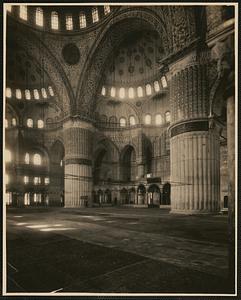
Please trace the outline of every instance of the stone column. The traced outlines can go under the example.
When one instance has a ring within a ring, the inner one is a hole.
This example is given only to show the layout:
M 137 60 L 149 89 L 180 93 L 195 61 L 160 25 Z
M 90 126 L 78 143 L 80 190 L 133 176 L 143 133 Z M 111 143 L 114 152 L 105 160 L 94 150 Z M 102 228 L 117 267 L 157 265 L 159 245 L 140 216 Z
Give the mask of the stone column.
M 93 184 L 92 177 L 92 156 L 93 128 L 91 123 L 77 119 L 70 119 L 64 123 L 64 134 L 65 160 L 65 207 L 81 207 L 85 205 L 85 200 L 89 199 L 88 200 L 88 206 L 92 206 L 92 188 Z
M 199 213 L 214 213 L 219 211 L 219 188 L 220 184 L 219 149 L 219 130 L 213 122 L 211 129 L 208 117 L 208 93 L 207 64 L 201 55 L 194 52 L 170 67 L 171 78 L 170 83 L 171 124 L 169 129 L 170 137 L 171 188 L 171 213 L 178 213 L 194 214 Z

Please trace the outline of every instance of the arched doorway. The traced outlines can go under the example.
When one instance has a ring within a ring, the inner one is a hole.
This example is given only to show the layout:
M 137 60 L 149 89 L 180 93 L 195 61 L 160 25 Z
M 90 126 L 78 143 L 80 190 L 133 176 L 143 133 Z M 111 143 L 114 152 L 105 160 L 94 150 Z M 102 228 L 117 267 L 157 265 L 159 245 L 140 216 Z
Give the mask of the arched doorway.
M 97 193 L 97 201 L 100 206 L 101 206 L 104 200 L 104 198 L 103 191 L 99 189 Z
M 161 202 L 162 205 L 170 205 L 171 203 L 171 187 L 170 182 L 169 184 L 168 182 L 164 184 L 163 187 L 163 192 Z
M 102 177 L 102 175 L 101 177 L 103 169 L 102 167 L 104 158 L 106 155 L 107 151 L 105 149 L 101 149 L 96 158 L 94 162 L 93 176 L 93 180 L 94 184 L 98 184 L 100 181 Z
M 123 188 L 120 192 L 120 194 L 121 204 L 128 204 L 128 193 L 127 189 Z
M 124 182 L 130 182 L 135 180 L 136 178 L 136 154 L 134 148 L 131 146 L 129 145 L 124 148 L 124 149 L 121 156 L 121 177 Z
M 138 186 L 137 193 L 137 203 L 138 205 L 142 205 L 146 203 L 146 199 L 145 201 L 146 195 L 146 189 L 144 185 L 142 184 Z
M 159 207 L 160 203 L 160 189 L 156 184 L 152 184 L 148 189 L 148 206 L 153 207 Z
M 105 190 L 104 199 L 104 203 L 111 204 L 112 200 L 111 193 L 112 192 L 108 189 Z
M 134 187 L 130 189 L 129 192 L 129 196 L 128 194 L 129 198 L 128 196 L 129 202 L 128 204 L 135 204 L 135 194 L 136 196 L 135 192 L 135 188 Z

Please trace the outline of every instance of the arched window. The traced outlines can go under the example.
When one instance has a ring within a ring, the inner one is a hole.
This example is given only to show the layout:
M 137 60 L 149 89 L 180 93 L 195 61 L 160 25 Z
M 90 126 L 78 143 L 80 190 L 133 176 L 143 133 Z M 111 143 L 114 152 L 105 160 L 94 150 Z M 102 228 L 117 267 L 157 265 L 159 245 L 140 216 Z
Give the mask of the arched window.
M 51 86 L 49 86 L 48 89 L 51 96 L 54 96 L 54 92 Z
M 16 127 L 15 126 L 17 125 L 16 118 L 12 118 L 12 126 Z
M 108 5 L 104 5 L 104 14 L 106 15 L 110 13 L 110 6 Z
M 39 177 L 34 177 L 34 185 L 37 185 L 41 183 L 41 178 Z M 36 194 L 33 195 L 35 196 Z M 36 203 L 35 199 L 34 200 Z M 34 197 L 34 198 L 35 198 L 35 197 Z
M 39 100 L 39 93 L 37 89 L 34 89 L 33 91 L 34 95 L 34 99 Z
M 66 30 L 73 30 L 73 22 L 72 15 L 66 15 Z
M 134 90 L 131 86 L 128 91 L 128 94 L 129 98 L 133 99 L 134 97 Z
M 37 127 L 39 128 L 43 128 L 44 126 L 44 121 L 42 120 L 38 120 L 37 123 Z
M 154 84 L 154 88 L 155 92 L 161 91 L 160 90 L 160 86 L 158 81 L 155 81 Z
M 27 12 L 27 6 L 21 5 L 20 4 L 19 13 L 19 17 L 24 20 L 27 20 L 28 17 Z
M 28 184 L 29 182 L 29 177 L 28 176 L 24 176 L 24 184 Z
M 143 89 L 140 85 L 137 89 L 137 96 L 139 97 L 143 97 Z
M 46 89 L 45 88 L 41 88 L 42 97 L 46 99 L 47 97 Z
M 30 90 L 27 90 L 26 88 L 25 93 L 25 98 L 28 100 L 32 99 L 31 98 Z
M 79 18 L 80 29 L 81 28 L 85 28 L 86 26 L 86 17 L 84 13 L 80 13 Z
M 55 30 L 58 30 L 59 26 L 59 24 L 58 13 L 54 11 L 54 12 L 51 13 L 51 28 Z
M 132 126 L 136 125 L 136 121 L 134 116 L 130 116 L 129 121 L 130 125 Z
M 117 120 L 116 116 L 111 116 L 109 119 L 109 123 L 111 127 L 117 127 Z
M 5 128 L 8 128 L 8 121 L 9 120 L 5 119 Z
M 21 99 L 22 98 L 22 94 L 20 89 L 16 89 L 16 97 L 17 99 Z
M 100 118 L 100 122 L 103 124 L 101 125 L 106 125 L 107 123 L 107 116 L 105 115 L 101 115 Z
M 6 90 L 6 96 L 7 98 L 11 98 L 12 97 L 12 93 L 10 88 L 7 87 Z
M 119 96 L 121 99 L 125 98 L 125 88 L 123 87 L 121 87 L 119 91 Z
M 167 87 L 167 81 L 165 76 L 162 76 L 161 79 L 162 87 L 165 88 Z
M 126 119 L 123 117 L 121 117 L 120 120 L 120 127 L 126 127 Z
M 157 125 L 161 125 L 162 123 L 162 118 L 161 114 L 157 114 L 155 117 L 155 124 Z
M 44 181 L 45 185 L 48 185 L 50 182 L 49 177 L 45 177 Z
M 171 120 L 171 116 L 169 111 L 168 110 L 165 114 L 165 120 L 168 124 Z
M 152 93 L 152 88 L 150 84 L 147 84 L 146 87 L 146 93 L 147 95 L 151 95 Z
M 27 120 L 27 127 L 32 128 L 33 128 L 33 119 L 29 118 Z
M 146 114 L 144 120 L 144 121 L 146 125 L 150 125 L 151 123 L 151 115 L 150 114 Z
M 42 160 L 40 154 L 36 153 L 35 155 L 34 153 L 33 160 L 33 164 L 36 165 L 41 165 L 42 164 Z
M 110 92 L 111 96 L 111 97 L 115 97 L 116 93 L 116 91 L 115 87 L 111 87 L 111 94 Z
M 41 26 L 42 28 L 43 24 L 43 12 L 42 8 L 38 7 L 36 10 L 36 20 L 35 18 L 36 25 Z
M 95 23 L 99 21 L 98 9 L 99 8 L 96 7 L 92 8 L 92 19 L 93 23 Z
M 106 94 L 106 89 L 103 85 L 101 93 L 104 97 Z
M 11 162 L 12 158 L 10 150 L 6 149 L 5 150 L 5 162 Z
M 29 164 L 30 162 L 30 157 L 29 153 L 26 153 L 24 159 L 25 164 Z

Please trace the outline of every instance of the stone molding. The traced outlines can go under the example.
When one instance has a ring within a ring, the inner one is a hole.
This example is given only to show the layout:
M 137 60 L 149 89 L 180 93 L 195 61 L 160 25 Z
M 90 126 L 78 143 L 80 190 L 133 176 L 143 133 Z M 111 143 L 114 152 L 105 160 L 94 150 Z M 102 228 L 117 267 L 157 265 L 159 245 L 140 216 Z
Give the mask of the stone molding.
M 188 132 L 197 131 L 208 131 L 209 129 L 209 125 L 208 120 L 198 120 L 200 121 L 195 121 L 187 122 L 173 126 L 174 127 L 170 128 L 170 134 L 171 138 L 177 135 Z

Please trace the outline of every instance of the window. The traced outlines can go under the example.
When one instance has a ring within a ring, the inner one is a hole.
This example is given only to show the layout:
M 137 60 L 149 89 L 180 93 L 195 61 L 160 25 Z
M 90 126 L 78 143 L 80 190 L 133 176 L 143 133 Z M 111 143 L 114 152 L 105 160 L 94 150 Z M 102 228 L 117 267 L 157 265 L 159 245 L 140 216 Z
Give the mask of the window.
M 63 164 L 63 160 L 60 161 L 60 165 L 62 168 Z
M 29 177 L 28 176 L 24 176 L 24 184 L 28 184 L 29 182 Z
M 47 98 L 47 96 L 46 89 L 44 88 L 41 89 L 42 96 L 43 98 Z
M 11 162 L 12 159 L 10 150 L 6 149 L 5 150 L 5 162 Z
M 54 96 L 54 94 L 53 90 L 51 86 L 49 86 L 48 89 L 51 96 Z
M 59 26 L 59 24 L 58 13 L 56 12 L 52 12 L 51 15 L 51 28 L 55 30 L 58 30 Z
M 28 100 L 32 99 L 31 98 L 30 90 L 25 90 L 25 98 Z
M 6 173 L 5 175 L 5 181 L 6 185 L 9 184 L 9 177 Z
M 101 93 L 104 97 L 106 94 L 106 90 L 104 86 L 103 85 Z
M 42 28 L 43 24 L 43 11 L 42 9 L 38 7 L 36 10 L 36 20 L 35 18 L 36 25 L 41 26 Z
M 165 120 L 168 124 L 171 120 L 171 116 L 169 111 L 168 110 L 165 114 Z
M 39 100 L 39 93 L 37 89 L 35 89 L 33 90 L 34 94 L 34 99 Z
M 85 28 L 86 26 L 86 17 L 84 13 L 80 13 L 79 18 L 80 28 Z
M 12 118 L 12 126 L 16 127 L 15 126 L 17 125 L 16 118 Z
M 155 92 L 161 91 L 160 90 L 160 86 L 158 81 L 155 81 L 154 84 L 154 88 Z
M 115 97 L 116 93 L 116 91 L 115 87 L 111 87 L 111 97 Z
M 152 93 L 152 89 L 150 84 L 147 84 L 146 87 L 146 93 L 147 95 L 151 95 Z
M 110 13 L 110 6 L 108 5 L 104 5 L 104 14 L 106 15 Z
M 119 96 L 122 100 L 125 96 L 125 88 L 121 87 L 119 91 Z
M 99 21 L 98 8 L 96 7 L 94 8 L 92 8 L 92 19 L 93 23 L 98 22 Z
M 45 185 L 48 185 L 50 182 L 49 177 L 45 177 L 44 181 Z
M 30 193 L 25 193 L 24 196 L 24 205 L 30 205 Z
M 27 127 L 32 128 L 33 128 L 33 120 L 30 118 L 28 118 L 27 121 Z
M 12 10 L 12 5 L 7 5 L 6 7 L 7 11 L 11 12 Z
M 136 124 L 135 117 L 134 116 L 130 116 L 130 117 L 129 121 L 131 126 L 137 125 Z
M 27 6 L 21 5 L 20 4 L 19 13 L 19 17 L 24 20 L 27 20 Z
M 128 94 L 129 98 L 133 99 L 134 97 L 134 90 L 131 86 L 128 91 Z
M 143 97 L 143 89 L 140 85 L 137 89 L 137 96 L 139 97 Z
M 6 195 L 6 205 L 11 205 L 12 203 L 12 193 L 11 192 L 7 192 Z
M 30 157 L 29 153 L 26 153 L 24 159 L 25 164 L 29 164 L 30 162 Z
M 16 97 L 17 99 L 21 99 L 22 98 L 22 94 L 20 89 L 16 89 Z
M 34 154 L 33 160 L 33 164 L 36 165 L 41 165 L 42 162 L 40 154 L 36 153 L 37 154 Z
M 120 127 L 125 127 L 126 125 L 126 120 L 123 116 L 121 119 L 120 117 Z
M 35 193 L 34 194 L 34 202 L 37 203 L 41 203 L 42 197 L 42 195 L 38 193 L 39 194 Z
M 67 15 L 66 18 L 66 30 L 73 30 L 73 20 L 71 15 Z
M 34 177 L 34 185 L 42 184 L 41 183 L 41 178 L 39 177 Z
M 6 88 L 6 97 L 11 98 L 12 97 L 12 93 L 10 88 Z
M 9 120 L 5 119 L 5 128 L 8 128 L 8 121 Z
M 43 128 L 44 126 L 44 121 L 42 120 L 38 120 L 37 123 L 37 127 L 39 128 Z
M 151 123 L 151 116 L 152 115 L 148 114 L 146 116 L 145 114 L 145 118 L 144 121 L 146 125 L 150 125 Z
M 167 87 L 167 81 L 165 76 L 162 76 L 161 79 L 162 87 L 165 88 Z
M 161 114 L 157 114 L 155 117 L 155 124 L 157 125 L 161 125 L 162 123 L 162 118 Z

